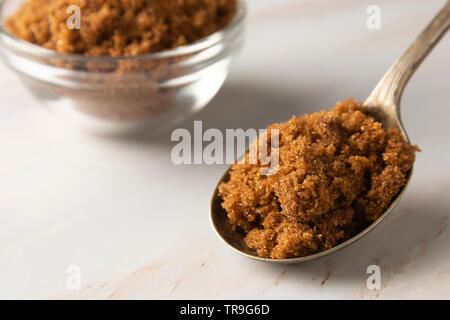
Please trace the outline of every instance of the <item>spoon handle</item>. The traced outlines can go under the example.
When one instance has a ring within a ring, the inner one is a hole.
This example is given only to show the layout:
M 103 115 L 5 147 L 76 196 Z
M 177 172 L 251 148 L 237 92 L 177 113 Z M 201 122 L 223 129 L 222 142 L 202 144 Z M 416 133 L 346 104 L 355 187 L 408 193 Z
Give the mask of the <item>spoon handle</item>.
M 445 34 L 450 26 L 450 0 L 444 6 L 420 35 L 401 57 L 386 73 L 367 99 L 365 105 L 369 108 L 382 108 L 388 115 L 394 112 L 396 117 L 398 114 L 401 96 L 406 85 L 411 77 L 428 54 Z

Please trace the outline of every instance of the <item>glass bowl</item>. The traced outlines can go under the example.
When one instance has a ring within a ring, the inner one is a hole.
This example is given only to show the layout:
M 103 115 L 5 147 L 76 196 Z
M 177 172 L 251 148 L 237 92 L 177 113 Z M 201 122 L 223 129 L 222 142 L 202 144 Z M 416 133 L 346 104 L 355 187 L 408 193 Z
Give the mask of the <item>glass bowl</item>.
M 4 62 L 19 75 L 20 79 L 43 106 L 57 116 L 94 132 L 111 134 L 134 132 L 138 130 L 150 131 L 170 127 L 192 113 L 201 109 L 216 95 L 226 79 L 232 59 L 243 43 L 244 23 L 246 12 L 245 0 L 238 0 L 238 10 L 235 17 L 226 27 L 211 35 L 194 43 L 158 53 L 128 57 L 87 57 L 82 55 L 62 54 L 41 47 L 17 38 L 7 32 L 4 27 L 4 20 L 14 12 L 23 1 L 6 0 L 0 3 L 0 52 Z

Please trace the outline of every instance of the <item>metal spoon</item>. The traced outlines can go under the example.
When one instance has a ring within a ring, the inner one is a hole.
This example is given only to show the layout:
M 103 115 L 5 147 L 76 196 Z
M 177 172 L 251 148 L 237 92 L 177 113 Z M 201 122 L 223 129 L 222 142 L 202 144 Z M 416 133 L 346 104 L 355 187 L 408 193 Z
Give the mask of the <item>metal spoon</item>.
M 397 127 L 401 132 L 406 140 L 410 142 L 400 119 L 400 102 L 403 91 L 410 78 L 428 54 L 444 35 L 450 27 L 450 0 L 440 11 L 416 40 L 393 66 L 387 72 L 364 103 L 374 117 L 383 124 L 384 128 Z M 225 211 L 221 206 L 222 199 L 218 195 L 218 186 L 229 179 L 229 168 L 219 181 L 214 193 L 211 202 L 210 216 L 213 227 L 220 238 L 235 251 L 248 257 L 257 260 L 275 263 L 298 263 L 319 258 L 339 250 L 351 244 L 365 235 L 381 222 L 397 204 L 404 194 L 412 174 L 412 168 L 409 172 L 406 185 L 393 201 L 380 218 L 367 228 L 352 238 L 328 250 L 311 255 L 297 258 L 285 259 L 260 258 L 254 250 L 247 247 L 244 241 L 245 235 L 232 229 Z

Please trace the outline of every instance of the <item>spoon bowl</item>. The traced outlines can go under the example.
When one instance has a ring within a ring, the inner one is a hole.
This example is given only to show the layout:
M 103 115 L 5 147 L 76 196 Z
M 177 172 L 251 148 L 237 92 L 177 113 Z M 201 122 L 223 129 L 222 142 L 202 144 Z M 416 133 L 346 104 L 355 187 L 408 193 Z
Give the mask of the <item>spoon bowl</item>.
M 450 2 L 447 2 L 426 28 L 402 56 L 386 73 L 366 100 L 364 104 L 369 114 L 382 124 L 384 128 L 398 128 L 406 141 L 410 142 L 401 120 L 400 113 L 400 102 L 402 94 L 409 80 L 424 59 L 450 28 Z M 365 229 L 350 239 L 328 250 L 301 257 L 285 259 L 260 258 L 256 252 L 245 244 L 245 233 L 233 229 L 229 222 L 227 213 L 221 206 L 222 199 L 218 194 L 218 188 L 221 183 L 228 181 L 231 166 L 222 177 L 216 187 L 211 200 L 210 215 L 211 222 L 218 236 L 231 248 L 237 252 L 251 259 L 278 264 L 291 264 L 304 262 L 322 257 L 337 251 L 351 244 L 360 239 L 380 224 L 398 203 L 406 191 L 412 176 L 413 168 L 410 169 L 406 178 L 406 184 L 393 200 L 390 205 L 378 219 Z

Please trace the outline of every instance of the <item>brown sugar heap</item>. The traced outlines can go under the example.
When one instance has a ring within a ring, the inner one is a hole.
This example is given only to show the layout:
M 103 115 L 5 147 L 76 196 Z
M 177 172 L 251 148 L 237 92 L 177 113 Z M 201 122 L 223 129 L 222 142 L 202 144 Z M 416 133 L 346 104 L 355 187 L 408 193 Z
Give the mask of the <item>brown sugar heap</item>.
M 6 22 L 6 29 L 17 37 L 41 46 L 61 53 L 82 54 L 90 56 L 131 56 L 152 53 L 169 49 L 194 42 L 215 32 L 227 25 L 234 17 L 237 6 L 237 0 L 27 0 Z M 72 5 L 80 7 L 81 19 L 81 29 L 70 30 L 67 25 L 67 21 L 71 14 L 66 12 L 67 8 Z
M 291 119 L 287 122 L 270 126 L 267 130 L 278 129 L 280 140 L 280 163 L 278 172 L 273 175 L 260 175 L 261 165 L 251 164 L 234 164 L 230 173 L 229 181 L 219 186 L 219 194 L 223 199 L 222 207 L 227 211 L 230 223 L 236 228 L 246 233 L 245 241 L 249 247 L 255 249 L 260 257 L 289 258 L 304 256 L 329 249 L 346 240 L 363 230 L 380 216 L 406 183 L 406 175 L 413 165 L 417 148 L 406 143 L 397 129 L 383 129 L 382 125 L 366 114 L 364 107 L 352 99 L 337 103 L 333 109 Z

